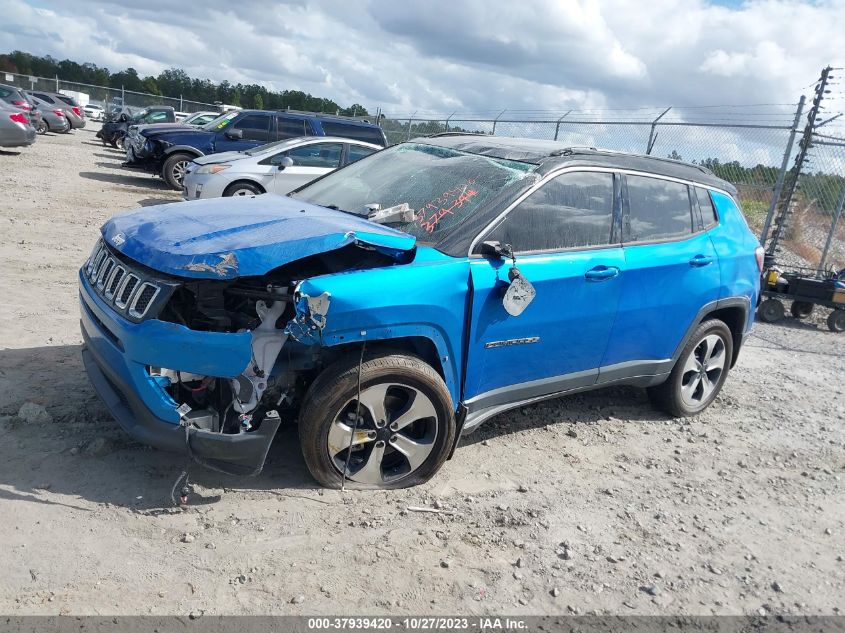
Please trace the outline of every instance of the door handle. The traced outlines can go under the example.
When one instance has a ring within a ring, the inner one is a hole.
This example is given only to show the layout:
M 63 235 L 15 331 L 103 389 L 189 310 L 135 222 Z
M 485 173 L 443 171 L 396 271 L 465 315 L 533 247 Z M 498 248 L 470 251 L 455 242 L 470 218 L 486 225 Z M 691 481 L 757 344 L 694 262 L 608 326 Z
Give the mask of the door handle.
M 585 273 L 585 277 L 587 280 L 598 281 L 602 281 L 616 277 L 619 273 L 619 268 L 600 265 L 589 270 Z
M 694 267 L 701 267 L 709 265 L 713 262 L 713 258 L 710 256 L 701 255 L 697 255 L 689 260 L 689 264 Z

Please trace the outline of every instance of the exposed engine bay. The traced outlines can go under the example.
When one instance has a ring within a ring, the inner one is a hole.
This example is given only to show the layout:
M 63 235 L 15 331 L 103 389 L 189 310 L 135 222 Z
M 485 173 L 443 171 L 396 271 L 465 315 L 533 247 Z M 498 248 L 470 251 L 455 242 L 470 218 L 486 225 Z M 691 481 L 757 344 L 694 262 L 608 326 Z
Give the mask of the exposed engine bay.
M 259 278 L 183 281 L 175 290 L 157 318 L 179 324 L 194 330 L 217 332 L 251 332 L 251 361 L 241 374 L 234 378 L 196 375 L 169 368 L 149 367 L 150 374 L 173 399 L 185 425 L 214 433 L 237 434 L 257 430 L 266 416 L 293 415 L 308 386 L 324 364 L 332 360 L 333 352 L 318 345 L 332 299 L 327 292 L 312 297 L 299 291 L 300 281 L 320 275 L 396 264 L 396 259 L 357 243 L 340 249 L 293 262 Z

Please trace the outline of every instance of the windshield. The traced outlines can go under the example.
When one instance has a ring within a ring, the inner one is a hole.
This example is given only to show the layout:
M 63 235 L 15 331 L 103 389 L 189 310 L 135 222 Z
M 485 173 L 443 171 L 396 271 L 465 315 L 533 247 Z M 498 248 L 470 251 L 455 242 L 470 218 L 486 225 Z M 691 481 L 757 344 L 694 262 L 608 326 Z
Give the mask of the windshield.
M 414 210 L 415 221 L 391 225 L 413 235 L 422 243 L 436 243 L 484 207 L 486 203 L 510 185 L 533 172 L 536 165 L 461 152 L 453 149 L 414 143 L 403 143 L 356 162 L 292 193 L 291 197 L 319 205 L 336 208 L 359 215 L 367 215 L 366 205 L 378 204 L 383 209 L 406 203 Z
M 251 156 L 265 153 L 278 150 L 282 151 L 288 147 L 293 146 L 300 142 L 300 139 L 287 139 L 273 142 L 258 146 L 254 148 L 245 151 L 245 154 Z
M 133 121 L 139 121 L 147 114 L 148 110 L 146 108 L 131 115 Z
M 204 125 L 202 129 L 206 131 L 214 131 L 218 129 L 224 129 L 238 113 L 238 111 L 234 111 L 224 114 L 223 114 Z

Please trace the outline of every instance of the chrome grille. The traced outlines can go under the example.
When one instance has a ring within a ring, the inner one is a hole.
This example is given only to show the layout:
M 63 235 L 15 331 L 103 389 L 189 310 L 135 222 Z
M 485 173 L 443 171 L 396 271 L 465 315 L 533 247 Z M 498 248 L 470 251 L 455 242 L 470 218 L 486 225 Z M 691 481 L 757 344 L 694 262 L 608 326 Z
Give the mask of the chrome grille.
M 95 292 L 104 300 L 120 312 L 124 312 L 133 319 L 140 320 L 146 315 L 151 305 L 162 290 L 162 286 L 154 280 L 145 279 L 142 272 L 134 273 L 129 266 L 110 253 L 103 240 L 99 240 L 83 269 Z

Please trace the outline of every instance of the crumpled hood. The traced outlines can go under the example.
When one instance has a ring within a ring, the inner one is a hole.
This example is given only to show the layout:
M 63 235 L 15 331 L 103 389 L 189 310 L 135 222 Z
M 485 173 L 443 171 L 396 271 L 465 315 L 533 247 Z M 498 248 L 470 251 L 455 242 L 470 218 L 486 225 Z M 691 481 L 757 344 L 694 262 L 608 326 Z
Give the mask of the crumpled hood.
M 115 216 L 103 225 L 101 233 L 109 245 L 134 260 L 155 270 L 181 277 L 215 279 L 233 279 L 238 277 L 262 275 L 282 265 L 312 255 L 335 250 L 356 242 L 372 246 L 401 260 L 408 259 L 415 247 L 416 237 L 343 212 L 313 205 L 275 194 L 265 194 L 252 197 L 235 197 L 199 200 L 146 207 L 127 214 Z
M 150 124 L 139 127 L 139 133 L 148 138 L 157 138 L 165 137 L 161 140 L 167 140 L 167 135 L 181 135 L 190 134 L 195 139 L 203 137 L 213 137 L 215 133 L 204 130 L 198 127 L 177 123 L 175 124 Z M 152 127 L 160 125 L 163 127 Z
M 161 131 L 188 130 L 195 130 L 199 129 L 198 127 L 184 124 L 177 122 L 164 122 L 166 123 L 138 124 L 131 124 L 129 129 L 135 128 L 140 132 L 145 132 L 147 135 Z

